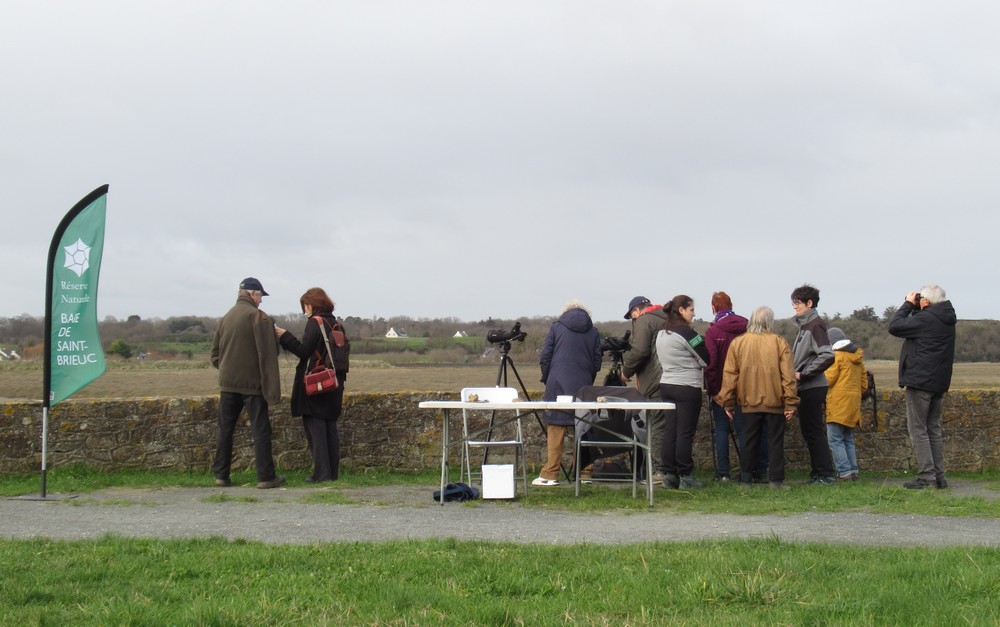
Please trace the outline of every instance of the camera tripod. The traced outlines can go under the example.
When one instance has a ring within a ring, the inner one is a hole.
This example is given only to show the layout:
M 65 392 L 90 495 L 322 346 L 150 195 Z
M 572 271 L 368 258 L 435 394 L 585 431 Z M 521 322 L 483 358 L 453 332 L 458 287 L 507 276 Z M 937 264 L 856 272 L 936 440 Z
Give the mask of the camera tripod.
M 496 379 L 495 387 L 508 387 L 508 369 L 513 372 L 525 400 L 532 401 L 509 353 L 511 346 L 511 341 L 500 342 L 501 356 Z M 528 412 L 534 414 L 543 438 L 547 438 L 547 430 L 536 409 Z M 495 411 L 491 413 L 487 433 L 487 440 L 491 439 L 493 434 Z M 567 481 L 571 481 L 571 474 L 561 462 L 561 468 Z M 483 451 L 483 465 L 488 462 L 489 447 Z
M 622 375 L 623 357 L 621 352 L 613 351 L 611 353 L 611 365 L 603 383 L 604 386 L 625 386 L 621 379 Z

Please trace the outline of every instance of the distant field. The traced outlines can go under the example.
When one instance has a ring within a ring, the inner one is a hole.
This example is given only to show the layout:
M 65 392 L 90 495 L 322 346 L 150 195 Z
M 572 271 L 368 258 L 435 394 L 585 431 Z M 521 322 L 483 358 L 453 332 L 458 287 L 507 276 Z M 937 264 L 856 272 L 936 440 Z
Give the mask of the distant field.
M 174 362 L 111 362 L 107 372 L 72 398 L 127 398 L 157 396 L 194 396 L 213 395 L 217 393 L 217 371 L 199 361 L 178 360 Z M 453 391 L 469 386 L 489 386 L 495 384 L 498 368 L 497 363 L 480 363 L 449 366 L 390 366 L 383 362 L 357 360 L 353 365 L 346 388 L 347 392 Z M 0 398 L 41 399 L 43 382 L 40 362 L 0 362 Z M 1000 389 L 1000 364 L 992 363 L 956 364 L 952 387 L 956 389 Z M 878 388 L 887 391 L 897 388 L 897 363 L 892 361 L 874 361 L 866 364 L 874 372 Z M 537 364 L 517 361 L 515 365 L 525 385 L 532 394 L 542 389 Z M 295 361 L 282 359 L 282 393 L 290 389 Z M 507 384 L 518 387 L 512 371 Z M 603 371 L 598 377 L 598 383 L 605 377 Z
M 210 367 L 191 368 L 182 365 L 190 362 L 179 361 L 174 369 L 164 362 L 146 367 L 136 367 L 130 363 L 127 369 L 112 363 L 104 375 L 74 395 L 73 399 L 100 398 L 121 398 L 159 396 L 200 396 L 218 394 L 217 371 Z M 495 384 L 498 368 L 497 364 L 483 364 L 444 366 L 389 366 L 379 361 L 370 366 L 363 362 L 352 364 L 346 388 L 346 392 L 448 391 L 474 386 L 490 386 Z M 0 366 L 0 398 L 17 398 L 40 399 L 42 394 L 42 374 L 40 366 L 29 369 L 11 367 L 8 363 Z M 531 367 L 518 365 L 517 369 L 529 391 L 541 390 L 538 367 L 533 363 Z M 294 373 L 294 362 L 282 361 L 282 393 L 289 394 Z M 518 387 L 513 372 L 509 372 L 508 384 Z

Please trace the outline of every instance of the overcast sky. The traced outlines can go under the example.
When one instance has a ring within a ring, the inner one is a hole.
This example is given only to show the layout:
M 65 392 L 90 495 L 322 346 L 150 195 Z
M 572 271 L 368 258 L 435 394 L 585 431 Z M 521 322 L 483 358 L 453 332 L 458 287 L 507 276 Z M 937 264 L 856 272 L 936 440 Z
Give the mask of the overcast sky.
M 742 314 L 763 303 L 790 318 L 790 291 L 806 281 L 821 289 L 820 311 L 831 315 L 873 305 L 878 314 L 927 282 L 943 285 L 962 319 L 999 317 L 1000 294 L 995 277 L 1000 197 L 1000 5 L 995 2 L 628 2 L 544 1 L 270 2 L 248 1 L 5 1 L 0 24 L 0 169 L 4 194 L 0 316 L 44 315 L 45 257 L 56 225 L 77 200 L 104 183 L 110 184 L 98 316 L 220 316 L 232 305 L 240 279 L 257 276 L 269 293 L 261 308 L 276 314 L 298 312 L 298 296 L 314 284 L 328 289 L 341 316 L 499 318 L 556 315 L 570 298 L 584 302 L 598 321 L 621 318 L 631 297 L 641 293 L 659 303 L 681 292 L 694 297 L 698 317 L 709 320 L 711 292 L 726 289 Z

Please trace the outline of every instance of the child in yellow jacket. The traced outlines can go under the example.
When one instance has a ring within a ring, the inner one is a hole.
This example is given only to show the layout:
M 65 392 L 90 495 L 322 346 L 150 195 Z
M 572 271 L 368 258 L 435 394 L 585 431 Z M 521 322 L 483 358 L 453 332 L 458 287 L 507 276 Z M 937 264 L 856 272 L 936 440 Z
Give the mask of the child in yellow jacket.
M 856 451 L 853 432 L 861 420 L 861 392 L 867 388 L 867 379 L 862 357 L 863 351 L 852 343 L 841 329 L 832 326 L 827 332 L 834 352 L 835 362 L 825 372 L 829 384 L 826 399 L 826 415 L 828 440 L 839 480 L 858 480 L 858 470 Z

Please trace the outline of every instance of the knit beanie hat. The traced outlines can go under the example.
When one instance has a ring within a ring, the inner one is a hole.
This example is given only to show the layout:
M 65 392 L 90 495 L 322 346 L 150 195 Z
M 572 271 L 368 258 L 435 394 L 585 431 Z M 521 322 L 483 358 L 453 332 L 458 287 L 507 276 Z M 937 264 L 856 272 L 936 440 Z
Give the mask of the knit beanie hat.
M 847 338 L 844 332 L 840 328 L 834 327 L 828 328 L 828 337 L 832 345 L 842 340 L 846 340 Z

